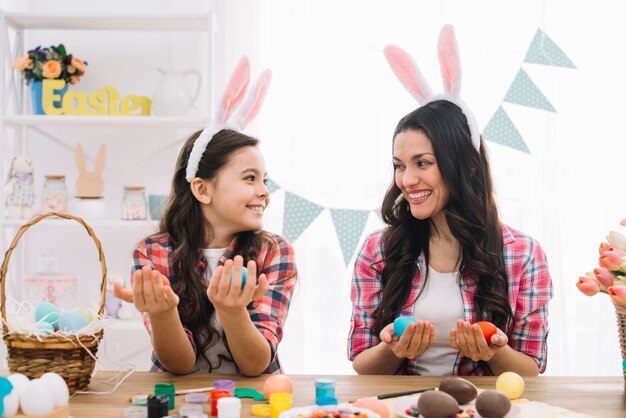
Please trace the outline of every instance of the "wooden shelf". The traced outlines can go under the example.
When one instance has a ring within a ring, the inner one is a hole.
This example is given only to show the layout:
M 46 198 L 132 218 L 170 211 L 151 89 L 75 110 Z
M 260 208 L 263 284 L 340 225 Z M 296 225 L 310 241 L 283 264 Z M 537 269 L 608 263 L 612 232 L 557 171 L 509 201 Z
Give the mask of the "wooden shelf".
M 207 126 L 209 121 L 208 117 L 170 117 L 148 116 L 67 116 L 63 115 L 59 116 L 37 115 L 8 115 L 1 118 L 7 126 L 19 127 L 24 126 L 38 127 L 41 126 L 100 126 L 150 127 L 173 128 L 203 128 Z
M 6 24 L 16 29 L 57 30 L 143 31 L 171 31 L 192 32 L 207 31 L 210 14 L 127 14 L 60 14 L 38 13 L 5 13 Z

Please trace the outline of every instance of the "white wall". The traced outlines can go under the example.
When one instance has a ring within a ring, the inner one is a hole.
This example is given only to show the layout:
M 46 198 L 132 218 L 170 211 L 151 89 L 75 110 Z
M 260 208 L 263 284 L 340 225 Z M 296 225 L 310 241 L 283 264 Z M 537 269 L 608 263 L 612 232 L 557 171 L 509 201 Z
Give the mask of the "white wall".
M 551 306 L 551 325 L 548 374 L 620 374 L 614 314 L 607 297 L 585 298 L 574 288 L 577 277 L 597 265 L 597 245 L 625 214 L 626 198 L 621 189 L 626 143 L 622 132 L 624 85 L 620 82 L 625 62 L 621 41 L 626 36 L 621 3 L 608 1 L 574 3 L 563 0 L 550 2 L 378 1 L 169 1 L 51 2 L 30 0 L 29 10 L 79 13 L 216 11 L 219 29 L 215 81 L 219 94 L 227 75 L 243 52 L 251 56 L 253 75 L 268 66 L 274 70 L 274 81 L 261 115 L 249 131 L 260 136 L 270 176 L 284 188 L 326 207 L 376 209 L 390 178 L 389 157 L 390 136 L 398 119 L 416 105 L 395 80 L 382 57 L 381 48 L 391 42 L 400 44 L 416 56 L 435 89 L 440 88 L 435 46 L 440 26 L 447 22 L 455 24 L 464 66 L 463 98 L 472 106 L 483 128 L 501 101 L 522 62 L 535 30 L 541 26 L 579 68 L 571 70 L 525 65 L 525 69 L 559 112 L 554 114 L 513 105 L 505 105 L 532 152 L 528 155 L 491 143 L 490 152 L 503 221 L 538 238 L 547 253 L 555 285 L 555 298 Z M 294 244 L 301 281 L 291 309 L 280 354 L 287 373 L 352 373 L 345 355 L 350 306 L 348 297 L 351 267 L 345 268 L 329 214 L 326 210 Z M 117 210 L 123 184 L 145 184 L 151 192 L 164 192 L 168 188 L 178 142 L 186 132 L 145 130 L 123 131 L 111 129 L 56 131 L 64 146 L 34 134 L 29 151 L 35 159 L 39 187 L 44 174 L 67 172 L 69 187 L 75 179 L 71 148 L 79 140 L 93 157 L 100 142 L 107 142 L 106 192 L 111 214 Z M 69 50 L 91 62 L 79 88 L 90 91 L 110 82 L 121 92 L 151 95 L 158 78 L 156 66 L 175 63 L 176 67 L 206 70 L 198 50 L 203 42 L 190 35 L 142 35 L 129 42 L 125 35 L 54 32 L 27 39 L 26 46 L 64 42 Z M 29 242 L 28 253 L 37 255 L 52 240 L 62 252 L 79 251 L 76 256 L 62 260 L 84 277 L 95 277 L 96 268 L 83 237 L 69 235 L 55 238 L 45 231 L 41 242 Z M 109 231 L 96 231 L 103 239 L 111 272 L 128 273 L 130 248 L 145 230 Z M 266 216 L 267 229 L 281 232 L 283 191 L 275 193 Z M 5 9 L 24 10 L 24 3 L 5 0 Z M 380 226 L 378 219 L 369 217 L 366 233 Z M 174 145 L 154 155 L 155 151 L 168 144 Z

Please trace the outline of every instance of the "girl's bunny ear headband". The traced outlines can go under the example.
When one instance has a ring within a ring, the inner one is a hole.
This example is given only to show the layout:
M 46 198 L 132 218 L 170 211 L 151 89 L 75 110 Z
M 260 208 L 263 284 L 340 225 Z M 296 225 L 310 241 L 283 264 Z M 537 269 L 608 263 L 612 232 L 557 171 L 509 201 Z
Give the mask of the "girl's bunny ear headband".
M 470 130 L 472 143 L 476 150 L 480 150 L 480 132 L 474 116 L 470 109 L 460 98 L 461 78 L 461 67 L 458 47 L 453 26 L 448 24 L 442 27 L 438 43 L 438 53 L 444 88 L 444 94 L 434 95 L 431 89 L 412 56 L 398 46 L 394 45 L 389 45 L 384 48 L 384 54 L 391 68 L 401 83 L 421 105 L 438 100 L 446 100 L 458 106 L 466 116 Z
M 215 134 L 225 129 L 241 131 L 253 120 L 260 110 L 271 81 L 272 75 L 271 70 L 267 69 L 260 74 L 252 90 L 237 113 L 233 116 L 234 111 L 246 96 L 246 92 L 250 79 L 250 65 L 248 57 L 244 55 L 240 60 L 232 75 L 221 100 L 217 106 L 215 117 L 210 126 L 204 129 L 195 141 L 190 154 L 186 170 L 186 181 L 191 182 L 196 176 L 200 161 L 208 144 Z

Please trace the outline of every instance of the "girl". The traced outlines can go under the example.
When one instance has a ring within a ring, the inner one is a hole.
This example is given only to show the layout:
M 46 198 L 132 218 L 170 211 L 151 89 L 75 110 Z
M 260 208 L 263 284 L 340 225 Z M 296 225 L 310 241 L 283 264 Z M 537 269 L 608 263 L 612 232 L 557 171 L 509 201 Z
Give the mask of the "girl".
M 382 206 L 382 214 L 387 227 L 368 236 L 356 260 L 351 293 L 353 309 L 349 339 L 349 357 L 359 374 L 479 375 L 513 371 L 523 375 L 536 375 L 546 368 L 547 309 L 552 293 L 552 285 L 544 254 L 538 243 L 530 237 L 500 222 L 493 194 L 492 181 L 485 146 L 469 108 L 458 97 L 460 86 L 460 66 L 452 27 L 445 26 L 440 37 L 440 56 L 446 94 L 434 97 L 409 56 L 397 47 L 388 47 L 385 52 L 394 71 L 409 90 L 425 104 L 400 120 L 394 132 L 393 153 L 394 180 L 386 193 Z M 393 323 L 398 315 L 410 316 L 416 319 L 399 338 L 394 334 Z M 477 321 L 491 321 L 497 328 L 497 333 L 486 342 Z
M 249 64 L 245 56 L 238 66 L 228 86 L 214 125 L 191 136 L 184 145 L 179 155 L 173 180 L 171 194 L 157 233 L 144 240 L 134 251 L 133 286 L 132 292 L 115 285 L 115 295 L 127 301 L 132 301 L 142 314 L 153 343 L 153 370 L 185 374 L 198 370 L 251 376 L 281 371 L 277 350 L 297 276 L 292 245 L 282 237 L 261 230 L 263 213 L 269 202 L 265 164 L 258 147 L 258 140 L 238 132 L 251 120 L 259 109 L 269 82 L 270 72 L 264 73 L 234 125 L 226 125 L 232 111 L 244 96 L 248 78 Z M 247 264 L 247 279 L 243 273 L 243 264 Z

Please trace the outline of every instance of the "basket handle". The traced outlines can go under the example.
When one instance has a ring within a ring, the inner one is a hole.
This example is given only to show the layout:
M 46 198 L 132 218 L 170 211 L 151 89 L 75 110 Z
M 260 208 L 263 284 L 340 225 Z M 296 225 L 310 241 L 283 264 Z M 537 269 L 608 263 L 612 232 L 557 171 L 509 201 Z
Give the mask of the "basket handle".
M 58 217 L 75 221 L 83 225 L 89 235 L 93 240 L 97 248 L 102 269 L 101 298 L 101 304 L 98 313 L 99 316 L 103 315 L 105 303 L 106 283 L 106 277 L 107 271 L 105 258 L 100 241 L 95 234 L 93 230 L 83 219 L 69 214 L 57 212 L 49 212 L 33 218 L 23 225 L 22 225 L 5 254 L 4 260 L 0 269 L 0 306 L 3 323 L 3 328 L 4 334 L 8 333 L 6 313 L 6 295 L 5 291 L 6 285 L 6 277 L 9 261 L 13 251 L 21 238 L 28 229 L 35 224 L 46 218 L 53 217 Z

